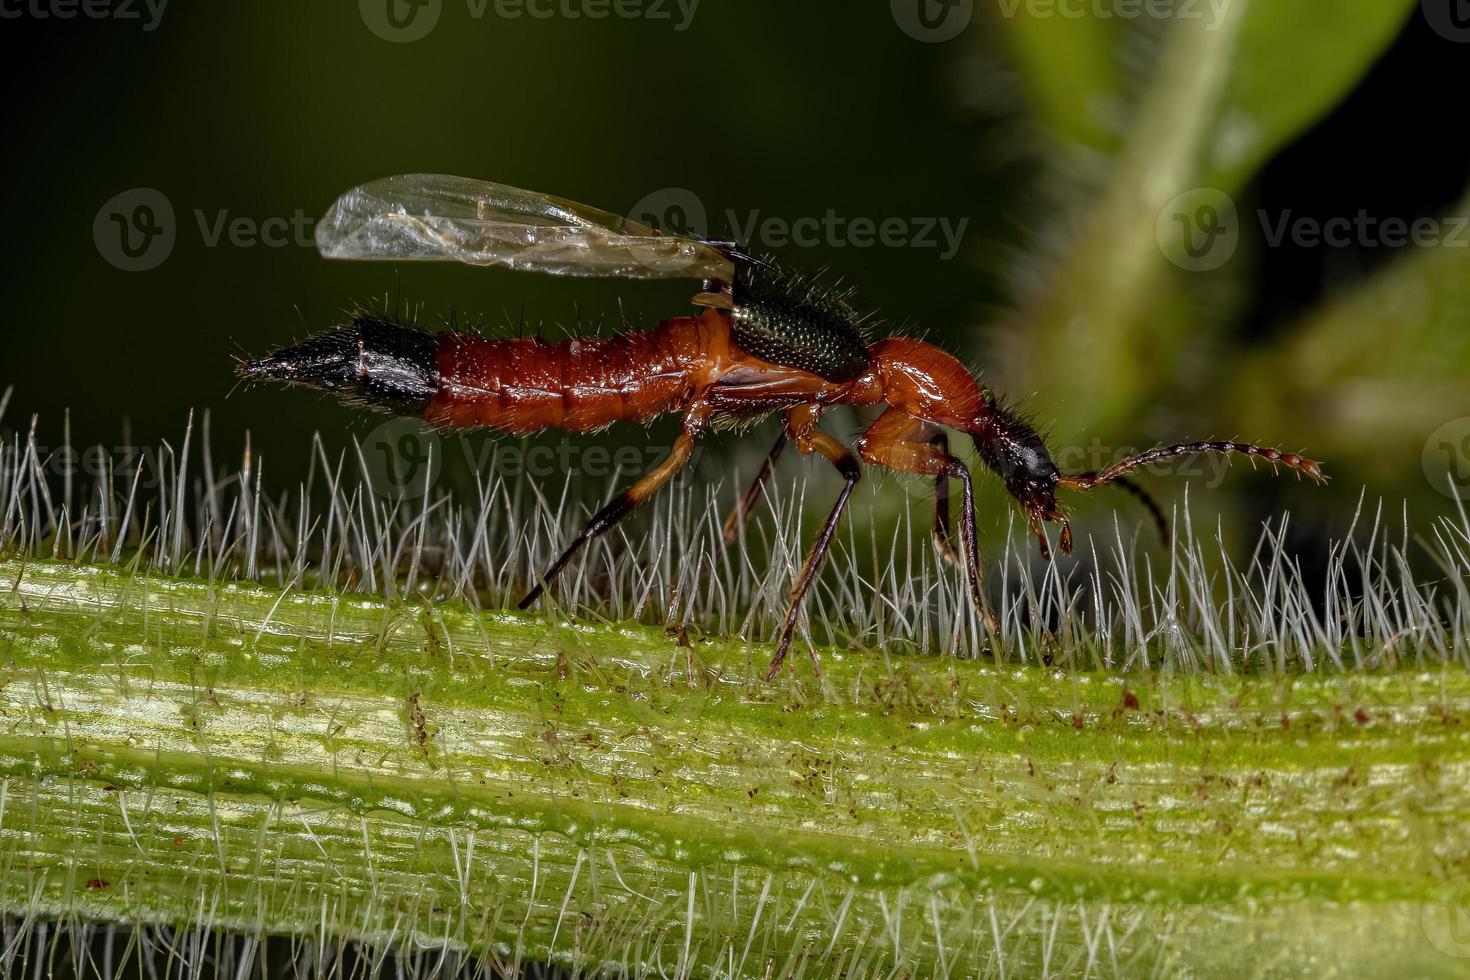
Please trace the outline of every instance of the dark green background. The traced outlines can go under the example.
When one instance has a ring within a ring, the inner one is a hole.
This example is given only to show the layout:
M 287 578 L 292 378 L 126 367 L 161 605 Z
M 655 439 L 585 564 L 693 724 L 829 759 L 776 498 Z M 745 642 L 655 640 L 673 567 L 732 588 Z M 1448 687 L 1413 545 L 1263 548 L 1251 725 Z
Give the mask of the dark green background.
M 985 128 L 953 107 L 951 56 L 899 33 L 885 7 L 764 6 L 705 0 L 683 33 L 667 21 L 589 21 L 471 18 L 462 0 L 447 0 L 435 30 L 414 43 L 388 43 L 369 31 L 354 4 L 172 4 L 153 33 L 120 22 L 5 23 L 8 35 L 32 34 L 68 65 L 21 102 L 10 155 L 12 237 L 4 273 L 7 381 L 16 384 L 14 407 L 56 420 L 69 405 L 78 439 L 109 439 L 126 413 L 140 442 L 178 435 L 189 406 L 213 409 L 217 444 L 228 449 L 245 425 L 274 457 L 302 456 L 311 427 L 334 431 L 359 417 L 304 395 L 261 390 L 230 396 L 233 352 L 261 350 L 329 325 L 350 302 L 390 293 L 423 302 L 427 312 L 554 320 L 617 312 L 617 300 L 650 321 L 687 311 L 691 285 L 571 281 L 468 268 L 330 264 L 308 247 L 207 247 L 194 212 L 252 219 L 319 215 L 338 193 L 367 178 L 412 171 L 459 173 L 552 192 L 621 212 L 661 187 L 693 188 L 715 217 L 730 209 L 793 218 L 809 215 L 971 217 L 970 247 L 1001 236 L 1004 195 L 995 194 L 997 177 L 976 165 L 986 151 Z M 825 265 L 862 284 L 865 302 L 963 339 L 975 322 L 976 301 L 994 290 L 963 255 L 944 263 L 936 250 L 876 248 L 810 249 L 788 256 L 803 267 Z M 93 218 L 111 196 L 139 185 L 161 190 L 176 209 L 177 241 L 170 257 L 151 272 L 122 272 L 105 262 L 93 240 Z
M 859 283 L 861 303 L 926 334 L 983 369 L 994 353 L 987 329 L 1005 303 L 1013 261 L 1047 213 L 1038 151 L 1005 80 L 1004 42 L 982 16 L 955 42 L 923 44 L 898 29 L 887 3 L 700 2 L 686 31 L 670 20 L 500 18 L 492 2 L 477 19 L 462 0 L 445 0 L 437 26 L 423 40 L 392 44 L 370 30 L 356 3 L 187 4 L 174 0 L 151 32 L 137 20 L 17 17 L 1 21 L 9 80 L 7 234 L 0 268 L 1 382 L 16 387 L 5 429 L 39 412 L 42 444 L 59 442 L 62 411 L 70 408 L 75 443 L 120 443 L 127 423 L 133 443 L 179 442 L 189 408 L 211 409 L 216 456 L 238 460 L 247 428 L 281 489 L 304 473 L 313 431 L 339 446 L 377 421 L 302 392 L 233 389 L 232 356 L 266 349 L 332 325 L 352 303 L 387 294 L 423 304 L 425 312 L 553 322 L 625 310 L 647 322 L 686 311 L 690 284 L 575 281 L 460 267 L 331 264 L 303 245 L 207 246 L 198 220 L 316 218 L 348 186 L 393 172 L 432 171 L 482 177 L 563 195 L 619 212 L 665 187 L 694 189 L 723 235 L 721 215 L 823 216 L 969 219 L 963 252 L 946 262 L 935 248 L 786 248 L 785 260 Z M 1464 126 L 1413 127 L 1402 100 L 1451 100 L 1466 48 L 1432 35 L 1419 16 L 1345 103 L 1278 157 L 1251 186 L 1263 202 L 1331 215 L 1368 203 L 1380 214 L 1433 214 L 1458 197 L 1467 175 Z M 1235 336 L 1255 340 L 1336 285 L 1382 264 L 1379 254 L 1264 251 Z M 158 189 L 174 207 L 176 242 L 169 258 L 151 271 L 122 272 L 105 261 L 93 236 L 93 221 L 108 199 L 137 186 Z M 1017 392 L 992 372 L 985 380 L 1021 399 L 1040 420 L 1068 398 L 1068 380 L 1089 365 L 1063 362 L 1041 366 L 1050 385 Z M 1313 434 L 1282 418 L 1277 431 L 1187 433 L 1141 418 L 1138 432 L 1113 434 L 1129 444 L 1185 435 L 1248 436 L 1310 448 Z M 1376 493 L 1426 495 L 1414 445 L 1404 444 Z M 1363 480 L 1350 479 L 1317 499 L 1351 509 Z M 1283 501 L 1272 484 L 1245 479 L 1266 512 Z M 1386 449 L 1363 445 L 1365 473 Z M 637 429 L 603 438 L 642 438 Z

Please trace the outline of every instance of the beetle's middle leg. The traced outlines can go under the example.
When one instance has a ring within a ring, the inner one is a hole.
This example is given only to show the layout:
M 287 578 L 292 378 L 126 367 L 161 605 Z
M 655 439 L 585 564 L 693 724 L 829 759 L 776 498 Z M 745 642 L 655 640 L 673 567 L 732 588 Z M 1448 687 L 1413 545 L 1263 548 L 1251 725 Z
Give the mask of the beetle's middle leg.
M 518 604 L 518 608 L 526 609 L 540 597 L 545 587 L 577 553 L 585 545 L 610 529 L 629 513 L 650 498 L 665 485 L 686 465 L 693 453 L 694 439 L 703 428 L 710 414 L 707 406 L 698 403 L 686 413 L 682 429 L 669 454 L 652 470 L 610 501 L 598 512 Z
M 733 544 L 743 527 L 751 512 L 762 496 L 765 486 L 772 474 L 777 460 L 787 444 L 787 430 L 783 428 L 754 480 L 741 500 L 728 516 L 723 526 L 723 541 L 727 546 Z
M 857 457 L 846 447 L 832 437 L 814 428 L 821 411 L 820 405 L 804 404 L 791 408 L 787 413 L 787 432 L 799 451 L 804 455 L 819 453 L 829 460 L 844 478 L 845 484 L 818 537 L 807 556 L 790 595 L 787 614 L 778 639 L 777 650 L 768 669 L 767 680 L 772 679 L 778 672 L 791 644 L 803 600 L 820 569 L 843 511 L 855 485 L 861 477 L 861 468 Z
M 984 599 L 977 541 L 976 523 L 971 475 L 962 461 L 948 453 L 946 438 L 931 427 L 896 408 L 888 408 L 859 440 L 856 448 L 863 461 L 903 472 L 934 477 L 936 481 L 936 509 L 934 535 L 941 552 L 950 551 L 947 480 L 958 479 L 962 486 L 962 502 L 960 528 L 966 574 L 972 605 L 990 631 L 999 632 L 999 624 Z

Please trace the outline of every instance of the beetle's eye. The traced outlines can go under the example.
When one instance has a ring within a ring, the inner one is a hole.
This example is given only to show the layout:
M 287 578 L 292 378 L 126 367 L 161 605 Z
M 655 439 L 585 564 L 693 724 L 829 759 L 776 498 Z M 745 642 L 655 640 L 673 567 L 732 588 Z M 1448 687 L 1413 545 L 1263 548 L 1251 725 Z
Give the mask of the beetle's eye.
M 1021 457 L 1028 476 L 1034 481 L 1045 484 L 1049 484 L 1055 481 L 1058 475 L 1055 465 L 1043 445 L 1039 443 L 1028 445 L 1022 450 Z

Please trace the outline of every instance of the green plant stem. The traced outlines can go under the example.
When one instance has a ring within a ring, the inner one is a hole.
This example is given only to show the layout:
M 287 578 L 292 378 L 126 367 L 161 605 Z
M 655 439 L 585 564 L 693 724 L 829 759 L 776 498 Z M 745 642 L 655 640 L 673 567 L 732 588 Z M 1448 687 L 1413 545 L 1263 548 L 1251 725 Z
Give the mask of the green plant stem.
M 1247 960 L 1389 956 L 1429 972 L 1458 965 L 1427 942 L 1422 903 L 1470 868 L 1470 678 L 1459 668 L 1413 673 L 1222 677 L 1070 674 L 859 651 L 822 651 L 820 678 L 804 658 L 774 684 L 761 682 L 767 647 L 699 641 L 686 648 L 647 626 L 558 622 L 546 617 L 178 580 L 59 562 L 0 562 L 0 891 L 6 911 L 446 943 L 476 958 L 653 967 L 698 975 L 872 973 L 964 976 L 1064 964 L 1179 966 L 1231 976 Z
M 1076 439 L 1082 432 L 1124 432 L 1163 364 L 1168 364 L 1186 335 L 1159 330 L 1160 311 L 1171 317 L 1178 305 L 1177 285 L 1158 243 L 1155 223 L 1169 200 L 1200 183 L 1203 149 L 1228 81 L 1239 33 L 1253 0 L 1232 0 L 1215 28 L 1197 19 L 1180 19 L 1168 25 L 1154 84 L 1149 86 L 1107 186 L 1048 279 L 1051 284 L 1011 323 L 1012 360 L 1003 375 L 1023 394 L 1055 387 L 1058 365 L 1085 364 L 1088 369 L 1067 374 L 1068 397 L 1053 399 L 1047 408 L 1055 431 L 1064 439 Z

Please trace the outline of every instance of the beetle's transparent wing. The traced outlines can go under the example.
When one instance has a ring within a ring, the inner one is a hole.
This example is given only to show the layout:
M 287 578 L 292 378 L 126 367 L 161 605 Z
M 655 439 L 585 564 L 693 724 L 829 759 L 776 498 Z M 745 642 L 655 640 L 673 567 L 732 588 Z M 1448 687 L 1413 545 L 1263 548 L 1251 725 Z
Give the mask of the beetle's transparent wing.
M 443 260 L 563 275 L 641 278 L 702 278 L 732 281 L 733 260 L 711 244 L 661 232 L 640 223 L 564 199 L 490 182 L 444 175 L 414 174 L 383 178 L 353 188 L 338 199 L 315 228 L 318 250 L 328 258 L 404 261 Z

